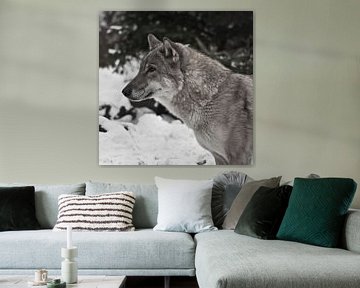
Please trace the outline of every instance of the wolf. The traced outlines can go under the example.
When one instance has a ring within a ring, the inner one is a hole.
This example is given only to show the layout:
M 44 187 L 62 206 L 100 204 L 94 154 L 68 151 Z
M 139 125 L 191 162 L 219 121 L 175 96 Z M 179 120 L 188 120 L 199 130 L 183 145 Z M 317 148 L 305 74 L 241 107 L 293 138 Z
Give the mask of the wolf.
M 253 77 L 235 73 L 213 59 L 184 44 L 173 41 L 165 37 L 162 42 L 152 34 L 148 35 L 149 52 L 141 61 L 139 71 L 135 78 L 126 85 L 122 92 L 126 97 L 133 101 L 141 101 L 146 99 L 153 98 L 164 106 L 174 115 L 183 121 L 186 125 L 192 129 L 199 144 L 214 155 L 216 165 L 251 165 L 253 160 Z

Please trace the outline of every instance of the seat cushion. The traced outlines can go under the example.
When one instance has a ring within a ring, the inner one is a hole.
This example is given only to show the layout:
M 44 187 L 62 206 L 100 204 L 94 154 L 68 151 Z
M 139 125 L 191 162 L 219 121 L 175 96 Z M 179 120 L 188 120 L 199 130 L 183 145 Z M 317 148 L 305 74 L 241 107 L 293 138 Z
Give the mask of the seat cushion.
M 336 288 L 340 287 L 345 288 L 356 287 L 360 281 L 360 254 L 341 249 L 319 247 L 295 242 L 276 240 L 264 240 L 237 234 L 230 230 L 213 231 L 195 235 L 195 241 L 197 245 L 195 264 L 197 278 L 200 288 L 261 288 L 265 287 L 284 288 L 303 288 L 307 287 L 316 288 Z
M 78 258 L 77 258 L 79 270 L 88 269 L 162 269 L 194 269 L 194 261 L 195 245 L 191 236 L 185 233 L 169 232 L 160 232 L 148 229 L 130 232 L 73 232 L 73 244 L 78 247 Z M 62 259 L 60 253 L 62 247 L 66 247 L 66 232 L 58 232 L 50 230 L 34 230 L 30 231 L 1 232 L 0 239 L 0 269 L 31 269 L 35 270 L 44 267 L 48 269 L 60 269 Z

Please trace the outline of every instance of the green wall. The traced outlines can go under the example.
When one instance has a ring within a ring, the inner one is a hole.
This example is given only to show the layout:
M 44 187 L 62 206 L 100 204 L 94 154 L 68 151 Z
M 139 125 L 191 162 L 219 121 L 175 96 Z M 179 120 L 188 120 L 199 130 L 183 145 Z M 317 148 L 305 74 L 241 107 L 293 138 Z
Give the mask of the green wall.
M 167 177 L 209 178 L 230 167 L 98 167 L 97 120 L 98 12 L 102 10 L 194 10 L 254 10 L 256 111 L 255 118 L 255 165 L 251 167 L 232 167 L 246 172 L 255 178 L 283 175 L 285 180 L 311 173 L 317 173 L 323 176 L 339 176 L 352 177 L 360 184 L 360 38 L 359 30 L 360 2 L 356 0 L 300 1 L 197 1 L 193 0 L 171 1 L 96 1 L 0 0 L 0 182 L 73 183 L 87 180 L 141 182 L 152 182 L 155 175 Z M 360 208 L 360 191 L 353 206 Z

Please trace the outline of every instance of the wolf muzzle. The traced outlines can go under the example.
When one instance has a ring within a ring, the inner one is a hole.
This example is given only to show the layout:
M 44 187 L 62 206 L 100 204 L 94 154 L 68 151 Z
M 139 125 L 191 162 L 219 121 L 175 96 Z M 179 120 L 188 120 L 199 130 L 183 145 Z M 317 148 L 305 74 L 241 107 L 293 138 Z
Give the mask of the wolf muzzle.
M 134 89 L 129 85 L 127 85 L 122 91 L 123 95 L 132 101 L 139 102 L 137 101 L 142 101 L 146 98 L 152 94 L 151 92 L 146 95 L 145 94 L 145 88 L 139 89 L 140 90 Z
M 132 89 L 128 84 L 122 91 L 123 95 L 127 97 L 130 97 L 132 93 Z

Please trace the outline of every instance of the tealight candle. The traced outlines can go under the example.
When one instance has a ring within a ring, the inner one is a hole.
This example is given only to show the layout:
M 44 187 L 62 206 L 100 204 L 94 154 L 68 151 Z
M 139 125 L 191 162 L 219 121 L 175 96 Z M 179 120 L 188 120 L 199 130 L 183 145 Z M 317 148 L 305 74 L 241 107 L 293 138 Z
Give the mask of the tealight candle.
M 67 226 L 67 249 L 73 248 L 72 247 L 72 226 L 68 225 L 70 226 Z

